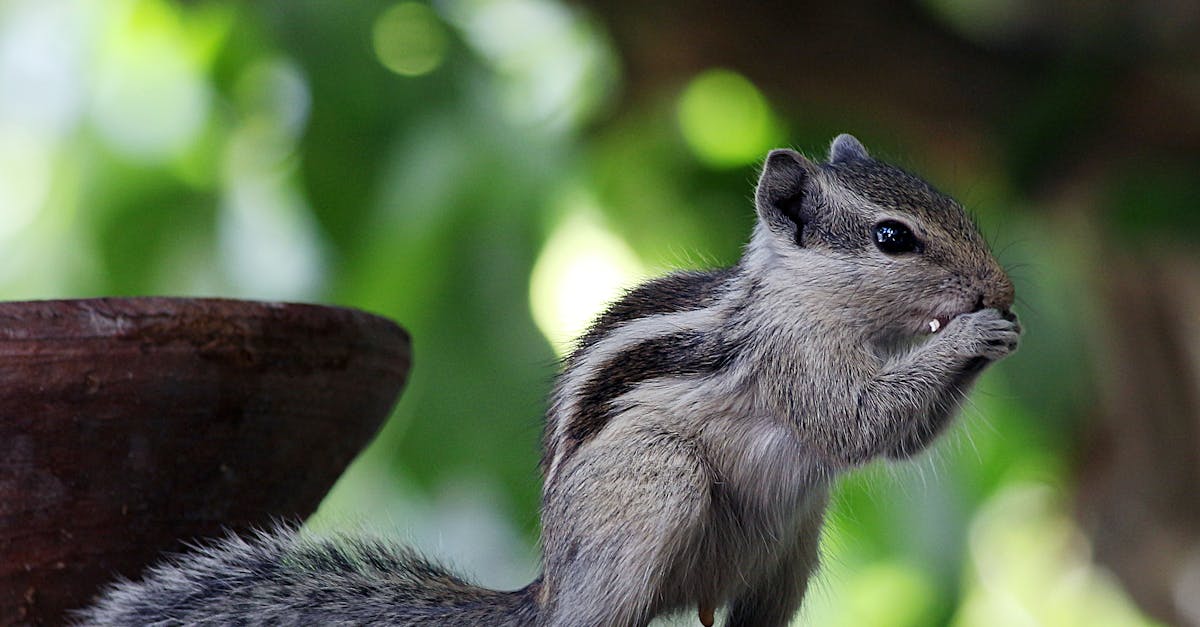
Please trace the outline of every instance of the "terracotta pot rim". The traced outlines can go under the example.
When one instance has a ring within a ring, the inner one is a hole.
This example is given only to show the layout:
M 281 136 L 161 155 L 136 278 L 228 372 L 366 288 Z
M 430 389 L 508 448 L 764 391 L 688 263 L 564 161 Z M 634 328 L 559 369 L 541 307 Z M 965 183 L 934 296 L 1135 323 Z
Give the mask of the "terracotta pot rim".
M 121 323 L 127 319 L 132 326 L 142 328 L 158 319 L 185 321 L 193 319 L 234 321 L 239 320 L 277 320 L 283 323 L 304 325 L 348 322 L 371 330 L 368 335 L 378 333 L 393 334 L 406 343 L 412 341 L 407 331 L 391 318 L 354 307 L 317 303 L 214 297 L 150 296 L 120 296 L 12 301 L 0 301 L 0 340 L 65 339 L 109 338 L 127 334 L 131 330 Z M 96 324 L 75 329 L 68 321 L 81 315 L 96 316 Z M 51 328 L 57 332 L 44 337 L 38 334 Z M 220 328 L 209 328 L 207 333 L 222 332 Z M 242 328 L 238 334 L 254 333 Z

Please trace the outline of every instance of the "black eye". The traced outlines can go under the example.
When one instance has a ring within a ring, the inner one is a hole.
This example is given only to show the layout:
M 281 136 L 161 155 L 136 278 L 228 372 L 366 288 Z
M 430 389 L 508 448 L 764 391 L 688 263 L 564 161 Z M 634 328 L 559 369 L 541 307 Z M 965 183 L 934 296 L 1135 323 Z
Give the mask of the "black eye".
M 874 233 L 875 244 L 884 254 L 895 255 L 921 252 L 923 245 L 909 228 L 902 223 L 894 220 L 885 220 L 876 225 Z

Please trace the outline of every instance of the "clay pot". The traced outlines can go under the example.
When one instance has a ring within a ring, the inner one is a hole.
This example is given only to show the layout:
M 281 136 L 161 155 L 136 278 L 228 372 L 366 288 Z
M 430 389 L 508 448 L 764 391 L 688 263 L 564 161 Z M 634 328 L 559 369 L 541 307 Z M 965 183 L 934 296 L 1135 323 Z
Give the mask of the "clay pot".
M 134 298 L 0 303 L 0 624 L 60 624 L 68 611 L 86 605 L 101 586 L 119 575 L 134 578 L 165 551 L 182 550 L 184 542 L 283 520 L 300 520 L 310 514 L 350 461 L 377 432 L 399 395 L 410 365 L 409 338 L 401 328 L 385 319 L 354 310 L 322 306 L 201 299 Z

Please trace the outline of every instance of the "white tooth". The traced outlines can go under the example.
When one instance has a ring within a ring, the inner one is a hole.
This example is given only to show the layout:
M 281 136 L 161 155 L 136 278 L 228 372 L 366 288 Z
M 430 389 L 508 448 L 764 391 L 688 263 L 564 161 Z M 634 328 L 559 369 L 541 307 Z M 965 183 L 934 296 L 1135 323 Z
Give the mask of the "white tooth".
M 929 321 L 929 326 L 932 333 L 937 333 L 940 328 L 940 322 L 936 319 Z

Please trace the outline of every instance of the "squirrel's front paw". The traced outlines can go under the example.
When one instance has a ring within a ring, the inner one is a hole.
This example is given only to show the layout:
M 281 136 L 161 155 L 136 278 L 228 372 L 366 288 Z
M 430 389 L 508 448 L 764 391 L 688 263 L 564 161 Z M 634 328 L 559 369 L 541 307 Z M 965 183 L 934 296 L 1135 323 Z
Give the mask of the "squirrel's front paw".
M 952 343 L 957 354 L 970 358 L 979 357 L 992 361 L 1001 359 L 1015 351 L 1022 330 L 1014 314 L 1010 312 L 1003 313 L 995 309 L 989 308 L 955 317 L 948 325 L 944 332 L 944 340 Z

